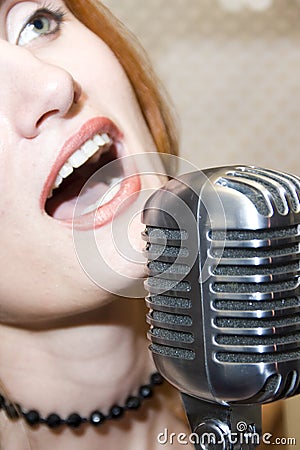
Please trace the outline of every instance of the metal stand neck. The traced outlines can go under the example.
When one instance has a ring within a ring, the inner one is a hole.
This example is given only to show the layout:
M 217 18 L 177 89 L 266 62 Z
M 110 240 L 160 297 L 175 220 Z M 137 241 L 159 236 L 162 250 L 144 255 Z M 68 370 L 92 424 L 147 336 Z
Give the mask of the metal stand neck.
M 260 444 L 261 430 L 261 406 L 257 405 L 234 405 L 226 406 L 201 400 L 182 393 L 182 397 L 188 419 L 192 432 L 190 440 L 195 446 L 195 450 L 253 450 Z

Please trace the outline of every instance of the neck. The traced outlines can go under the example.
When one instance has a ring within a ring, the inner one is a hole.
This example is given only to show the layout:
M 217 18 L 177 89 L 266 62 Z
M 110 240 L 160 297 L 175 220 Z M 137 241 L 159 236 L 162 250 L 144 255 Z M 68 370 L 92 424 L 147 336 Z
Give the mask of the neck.
M 53 410 L 64 415 L 71 409 L 88 411 L 96 406 L 109 407 L 114 402 L 119 402 L 147 377 L 152 368 L 146 348 L 147 344 L 143 327 L 136 327 L 142 322 L 141 317 L 142 301 L 118 300 L 100 310 L 77 317 L 64 320 L 52 328 L 42 328 L 38 330 L 0 326 L 0 342 L 1 378 L 13 399 L 27 407 L 38 407 L 43 414 Z M 100 388 L 99 398 L 95 397 L 95 391 Z M 101 402 L 97 406 L 94 402 Z
M 65 418 L 75 411 L 86 417 L 93 411 L 97 409 L 106 413 L 113 404 L 124 404 L 128 396 L 135 394 L 140 385 L 148 382 L 150 373 L 155 370 L 147 349 L 148 344 L 145 338 L 145 328 L 143 324 L 144 305 L 142 300 L 117 300 L 95 312 L 84 314 L 78 317 L 62 321 L 51 328 L 30 329 L 12 327 L 5 325 L 0 325 L 0 351 L 1 369 L 0 378 L 10 399 L 26 409 L 37 409 L 43 417 L 54 412 Z M 106 448 L 118 448 L 110 440 L 120 439 L 124 433 L 122 449 L 133 448 L 131 438 L 127 448 L 126 441 L 136 433 L 140 434 L 143 427 L 149 427 L 149 419 L 153 424 L 157 419 L 154 412 L 158 401 L 153 400 L 147 421 L 143 420 L 147 414 L 144 410 L 146 406 L 142 407 L 141 418 L 133 425 L 129 413 L 116 424 L 107 423 L 97 432 L 88 425 L 84 425 L 77 434 L 73 431 L 68 429 L 55 433 L 43 425 L 36 430 L 28 429 L 26 433 L 39 450 L 57 449 L 72 450 L 85 448 L 89 450 L 99 449 L 99 442 L 105 442 Z M 7 450 L 24 449 L 19 443 L 5 446 Z M 20 424 L 12 423 L 7 428 L 14 427 L 14 440 L 19 435 L 16 431 Z M 124 434 L 128 427 L 132 428 L 132 433 Z M 137 417 L 139 412 L 132 412 Z

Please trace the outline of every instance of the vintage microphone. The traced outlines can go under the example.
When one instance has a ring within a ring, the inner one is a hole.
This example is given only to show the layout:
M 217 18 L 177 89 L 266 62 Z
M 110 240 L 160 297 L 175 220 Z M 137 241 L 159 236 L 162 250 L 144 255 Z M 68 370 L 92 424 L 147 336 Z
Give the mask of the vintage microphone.
M 171 181 L 152 195 L 145 205 L 143 218 L 146 228 L 143 238 L 147 241 L 146 248 L 149 276 L 144 285 L 149 293 L 147 297 L 150 347 L 158 369 L 165 378 L 181 392 L 191 428 L 198 440 L 194 441 L 196 449 L 230 450 L 255 448 L 261 439 L 261 405 L 298 394 L 300 390 L 300 302 L 299 297 L 300 179 L 292 175 L 259 168 L 243 166 L 229 166 L 189 173 Z

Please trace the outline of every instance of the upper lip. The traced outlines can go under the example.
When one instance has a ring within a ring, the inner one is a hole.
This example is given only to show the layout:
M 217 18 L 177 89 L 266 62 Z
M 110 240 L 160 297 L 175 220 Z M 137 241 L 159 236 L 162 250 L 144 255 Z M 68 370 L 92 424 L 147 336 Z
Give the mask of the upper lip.
M 111 120 L 105 117 L 97 117 L 90 119 L 81 126 L 78 131 L 66 140 L 61 149 L 55 161 L 52 166 L 43 188 L 41 196 L 41 205 L 44 209 L 47 197 L 52 188 L 59 171 L 73 153 L 83 145 L 86 141 L 90 139 L 98 133 L 106 133 L 110 136 L 114 143 L 118 142 L 122 138 L 122 134 Z

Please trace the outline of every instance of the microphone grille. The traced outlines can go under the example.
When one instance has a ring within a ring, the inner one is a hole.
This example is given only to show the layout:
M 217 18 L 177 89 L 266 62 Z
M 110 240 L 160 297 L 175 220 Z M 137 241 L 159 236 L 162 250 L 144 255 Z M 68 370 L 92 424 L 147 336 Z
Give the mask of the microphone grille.
M 211 301 L 211 316 L 213 325 L 211 328 L 212 354 L 217 362 L 225 367 L 231 365 L 265 367 L 265 384 L 250 400 L 260 402 L 272 400 L 296 394 L 299 390 L 300 328 L 299 271 L 300 267 L 299 202 L 300 183 L 297 177 L 264 169 L 248 167 L 228 169 L 216 182 L 227 194 L 236 191 L 252 202 L 258 213 L 256 226 L 247 226 L 248 217 L 244 218 L 243 226 L 239 228 L 219 229 L 210 229 L 207 235 L 209 243 L 210 277 L 208 290 Z M 241 199 L 240 204 L 245 217 L 248 208 Z M 260 216 L 268 219 L 263 221 Z
M 148 262 L 148 277 L 145 283 L 145 287 L 149 294 L 146 298 L 146 303 L 149 309 L 147 320 L 151 326 L 148 337 L 152 343 L 149 348 L 158 355 L 188 360 L 194 360 L 195 354 L 190 345 L 194 342 L 193 325 L 193 318 L 190 312 L 192 301 L 190 297 L 191 285 L 185 278 L 191 270 L 189 259 L 190 252 L 187 244 L 188 234 L 185 230 L 147 226 L 142 238 L 147 242 L 145 252 Z
M 298 226 L 267 230 L 249 231 L 243 230 L 231 230 L 227 232 L 210 231 L 209 236 L 211 240 L 210 259 L 211 274 L 210 287 L 213 315 L 213 322 L 216 332 L 215 341 L 219 348 L 216 354 L 217 360 L 221 362 L 233 362 L 246 363 L 282 361 L 300 357 L 300 331 L 295 331 L 295 327 L 300 325 L 299 296 L 299 272 L 300 262 Z
M 284 215 L 288 213 L 290 209 L 297 214 L 300 210 L 300 202 L 299 198 L 300 186 L 300 179 L 296 176 L 280 172 L 276 172 L 272 170 L 252 167 L 236 167 L 227 171 L 223 177 L 220 177 L 216 184 L 222 185 L 235 190 L 245 195 L 255 206 L 257 210 L 261 215 L 266 217 L 273 213 L 274 208 L 280 214 Z

